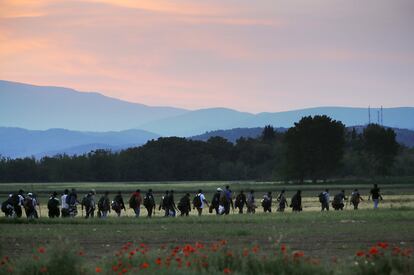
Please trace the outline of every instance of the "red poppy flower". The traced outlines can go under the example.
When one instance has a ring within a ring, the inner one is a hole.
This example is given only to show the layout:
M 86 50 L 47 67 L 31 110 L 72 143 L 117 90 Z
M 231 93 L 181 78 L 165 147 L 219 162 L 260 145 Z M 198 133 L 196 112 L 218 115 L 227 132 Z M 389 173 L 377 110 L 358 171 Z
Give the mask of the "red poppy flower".
M 372 249 L 369 250 L 369 254 L 372 255 L 377 255 L 379 252 L 378 248 L 374 246 L 370 248 Z
M 150 265 L 146 262 L 145 262 L 141 264 L 140 267 L 141 269 L 145 269 L 149 267 Z
M 384 242 L 380 242 L 376 245 L 384 249 L 387 249 L 389 245 L 387 244 L 389 243 Z
M 155 264 L 157 265 L 161 265 L 162 263 L 162 261 L 160 257 L 159 257 L 155 260 Z
M 304 252 L 302 251 L 297 251 L 293 253 L 293 257 L 295 258 L 299 258 L 304 256 Z
M 39 273 L 46 273 L 47 271 L 47 267 L 41 267 L 39 271 L 41 272 Z
M 282 244 L 280 248 L 282 253 L 285 253 L 287 250 L 287 248 L 285 244 Z
M 96 267 L 95 270 L 96 273 L 101 273 L 102 272 L 102 268 L 98 267 Z
M 361 257 L 363 257 L 365 254 L 365 252 L 363 251 L 357 251 L 356 256 Z
M 229 268 L 225 268 L 223 271 L 224 274 L 231 274 L 231 270 Z
M 42 254 L 46 252 L 46 249 L 43 247 L 39 247 L 37 251 Z

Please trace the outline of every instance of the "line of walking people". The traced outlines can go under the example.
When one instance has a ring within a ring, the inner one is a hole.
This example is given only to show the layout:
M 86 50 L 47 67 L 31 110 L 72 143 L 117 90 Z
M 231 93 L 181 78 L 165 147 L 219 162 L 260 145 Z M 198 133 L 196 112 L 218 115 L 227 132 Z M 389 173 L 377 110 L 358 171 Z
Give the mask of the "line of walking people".
M 243 215 L 245 208 L 247 213 L 255 213 L 258 206 L 254 190 L 247 191 L 247 196 L 242 189 L 235 197 L 228 184 L 224 189 L 218 187 L 209 203 L 202 190 L 198 190 L 192 200 L 189 192 L 179 199 L 178 204 L 175 203 L 174 190 L 167 190 L 160 200 L 158 210 L 163 212 L 165 217 L 175 217 L 178 210 L 181 216 L 188 216 L 192 209 L 197 211 L 198 216 L 202 215 L 204 210 L 219 215 L 227 215 L 236 212 Z M 64 217 L 74 217 L 78 215 L 78 205 L 81 209 L 82 217 L 94 219 L 95 215 L 100 218 L 106 218 L 112 210 L 119 218 L 127 209 L 121 191 L 117 192 L 111 201 L 108 190 L 96 201 L 96 193 L 93 189 L 79 200 L 76 189 L 67 190 L 59 197 L 56 191 L 49 197 L 47 205 L 49 218 Z M 0 206 L 6 217 L 21 217 L 24 208 L 27 218 L 39 218 L 41 209 L 38 201 L 33 193 L 24 194 L 24 190 L 20 190 L 16 193 L 12 194 Z M 139 189 L 132 193 L 127 201 L 129 208 L 133 209 L 135 217 L 140 217 L 142 205 L 146 210 L 147 217 L 152 217 L 156 211 L 156 202 L 151 188 L 143 195 Z M 318 195 L 322 211 L 329 211 L 330 203 L 335 210 L 343 210 L 348 199 L 345 194 L 345 190 L 341 190 L 331 202 L 329 188 Z M 299 189 L 292 197 L 289 205 L 286 196 L 286 191 L 282 190 L 276 197 L 277 212 L 284 212 L 287 207 L 291 207 L 293 212 L 302 212 L 302 193 Z M 264 212 L 272 212 L 273 199 L 272 192 L 268 192 L 259 200 Z M 374 208 L 378 208 L 379 201 L 383 199 L 379 187 L 375 184 L 371 191 L 368 199 L 372 198 L 374 202 Z M 358 190 L 354 189 L 350 196 L 350 202 L 356 210 L 363 199 Z

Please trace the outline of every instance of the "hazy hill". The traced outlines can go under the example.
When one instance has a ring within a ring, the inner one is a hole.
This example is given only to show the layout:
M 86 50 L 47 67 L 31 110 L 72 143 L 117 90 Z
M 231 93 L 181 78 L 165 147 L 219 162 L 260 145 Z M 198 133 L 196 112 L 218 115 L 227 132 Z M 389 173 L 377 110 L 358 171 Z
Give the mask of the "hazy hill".
M 179 115 L 188 112 L 182 109 L 167 107 L 152 107 L 140 104 L 132 103 L 104 96 L 98 93 L 91 93 L 79 92 L 69 88 L 37 86 L 0 80 L 0 126 L 15 127 L 19 127 L 28 129 L 43 130 L 54 128 L 61 128 L 84 131 L 116 131 L 134 128 L 138 125 L 167 117 Z
M 214 131 L 222 129 L 243 128 L 251 128 L 262 127 L 266 125 L 272 125 L 275 127 L 288 128 L 292 126 L 304 116 L 325 115 L 332 117 L 333 119 L 342 121 L 346 126 L 359 125 L 363 125 L 368 123 L 368 110 L 364 108 L 332 107 L 320 107 L 283 112 L 253 114 L 240 112 L 229 109 L 207 109 L 194 111 L 190 111 L 182 115 L 151 122 L 140 126 L 139 128 L 158 133 L 162 135 L 194 136 L 207 131 Z M 414 130 L 414 107 L 406 107 L 404 108 L 383 108 L 384 125 L 395 128 L 408 129 Z M 371 111 L 371 122 L 376 122 L 378 109 L 373 108 Z
M 115 150 L 145 144 L 148 140 L 158 138 L 158 135 L 142 130 L 128 130 L 117 132 L 86 132 L 72 131 L 61 129 L 52 129 L 44 131 L 38 130 L 28 130 L 20 128 L 0 127 L 0 155 L 13 158 L 17 157 L 34 156 L 54 155 L 59 153 L 76 154 L 86 153 L 92 150 L 99 149 L 110 149 Z
M 209 131 L 203 134 L 190 137 L 190 139 L 196 140 L 207 141 L 209 138 L 217 136 L 224 138 L 233 143 L 238 139 L 242 137 L 249 138 L 256 138 L 260 136 L 263 132 L 263 128 L 259 127 L 254 128 L 238 128 L 226 130 Z M 393 128 L 396 133 L 396 138 L 399 143 L 404 145 L 408 147 L 414 147 L 414 132 L 413 130 Z M 352 128 L 355 128 L 358 133 L 362 132 L 365 126 L 355 126 L 353 127 L 347 127 L 348 131 L 352 131 Z M 281 132 L 285 132 L 288 128 L 277 128 L 276 131 Z

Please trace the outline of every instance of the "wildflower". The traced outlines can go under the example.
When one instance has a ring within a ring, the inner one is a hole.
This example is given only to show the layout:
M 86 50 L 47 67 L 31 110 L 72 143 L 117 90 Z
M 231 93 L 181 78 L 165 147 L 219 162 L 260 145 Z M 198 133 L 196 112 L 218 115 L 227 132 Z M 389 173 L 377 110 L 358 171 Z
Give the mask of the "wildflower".
M 120 269 L 119 268 L 117 265 L 113 265 L 112 268 L 113 271 L 116 272 Z
M 161 265 L 162 263 L 162 261 L 160 257 L 159 257 L 155 260 L 155 264 L 157 265 Z
M 208 263 L 206 262 L 202 262 L 202 267 L 207 268 L 208 267 Z
M 136 252 L 134 251 L 130 251 L 129 254 L 131 256 L 135 255 Z
M 295 258 L 299 258 L 304 256 L 304 252 L 302 251 L 297 251 L 293 253 L 293 257 Z
M 412 255 L 413 250 L 411 249 L 404 249 L 401 254 L 404 256 L 409 257 Z
M 46 273 L 47 271 L 47 267 L 41 267 L 39 271 L 41 272 L 39 273 Z
M 200 249 L 204 248 L 204 245 L 198 242 L 197 241 L 195 245 L 196 247 L 196 248 Z
M 389 245 L 387 244 L 389 243 L 384 242 L 380 242 L 376 245 L 382 248 L 383 249 L 387 249 Z
M 225 268 L 223 271 L 224 274 L 231 274 L 231 270 L 229 268 Z
M 244 257 L 248 256 L 249 252 L 246 248 L 243 250 L 243 255 Z
M 232 257 L 233 255 L 234 254 L 230 251 L 229 250 L 226 254 L 227 257 Z
M 282 244 L 280 248 L 282 253 L 286 253 L 287 249 L 286 245 L 284 244 Z
M 128 269 L 127 268 L 123 268 L 121 272 L 123 273 L 123 274 L 128 272 Z
M 372 255 L 377 255 L 379 251 L 377 247 L 373 246 L 374 247 L 371 247 L 370 251 L 369 249 L 369 254 Z
M 78 252 L 78 255 L 81 256 L 81 257 L 85 255 L 84 250 L 83 252 L 82 250 Z
M 365 252 L 363 251 L 357 251 L 356 256 L 359 257 L 363 257 L 365 254 Z
M 252 250 L 253 253 L 257 253 L 259 249 L 259 246 L 257 245 L 253 247 Z
M 187 267 L 190 267 L 191 266 L 191 262 L 189 261 L 187 261 L 186 264 Z
M 145 269 L 149 267 L 150 265 L 146 262 L 145 262 L 141 264 L 140 267 L 141 269 Z
M 46 252 L 46 249 L 43 247 L 39 247 L 37 251 L 42 254 Z
M 102 268 L 98 267 L 96 267 L 95 270 L 96 273 L 101 273 L 102 272 Z

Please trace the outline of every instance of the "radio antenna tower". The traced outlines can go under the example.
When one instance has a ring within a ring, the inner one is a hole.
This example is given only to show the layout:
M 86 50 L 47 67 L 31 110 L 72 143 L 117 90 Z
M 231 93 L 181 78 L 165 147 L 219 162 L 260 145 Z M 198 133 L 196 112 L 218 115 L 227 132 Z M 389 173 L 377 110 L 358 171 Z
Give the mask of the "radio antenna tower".
M 368 110 L 368 124 L 371 124 L 371 110 L 369 105 Z

